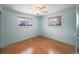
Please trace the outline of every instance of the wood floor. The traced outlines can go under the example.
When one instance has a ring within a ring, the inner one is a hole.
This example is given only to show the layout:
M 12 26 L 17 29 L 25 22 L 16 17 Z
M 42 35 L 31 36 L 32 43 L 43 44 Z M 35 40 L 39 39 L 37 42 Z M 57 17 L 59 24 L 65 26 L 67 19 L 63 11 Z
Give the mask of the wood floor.
M 33 54 L 70 54 L 75 53 L 75 47 L 71 45 L 60 42 L 55 40 L 44 37 L 40 36 L 39 36 L 26 40 L 22 41 L 12 44 L 5 48 L 1 48 L 0 51 L 1 49 L 1 54 L 28 54 L 26 53 L 30 54 L 32 53 Z

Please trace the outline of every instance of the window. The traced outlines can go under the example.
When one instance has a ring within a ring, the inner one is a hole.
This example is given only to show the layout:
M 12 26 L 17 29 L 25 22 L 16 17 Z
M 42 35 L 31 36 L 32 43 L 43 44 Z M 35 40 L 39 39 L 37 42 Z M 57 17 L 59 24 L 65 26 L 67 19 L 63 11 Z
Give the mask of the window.
M 56 16 L 58 17 L 49 17 L 48 20 L 48 26 L 61 26 L 61 16 Z
M 32 18 L 28 18 L 22 17 L 18 17 L 18 25 L 21 26 L 32 26 Z

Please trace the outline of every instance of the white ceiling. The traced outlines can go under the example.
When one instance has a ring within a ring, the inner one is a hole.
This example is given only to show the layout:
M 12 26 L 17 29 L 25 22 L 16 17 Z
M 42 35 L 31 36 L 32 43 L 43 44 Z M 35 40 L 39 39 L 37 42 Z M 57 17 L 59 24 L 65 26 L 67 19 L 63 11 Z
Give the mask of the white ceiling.
M 3 4 L 5 5 L 1 5 L 9 9 L 23 13 L 34 15 L 36 15 L 36 13 L 32 10 L 32 6 L 35 4 Z M 46 15 L 52 13 L 53 13 L 64 10 L 70 8 L 74 7 L 76 5 L 72 4 L 43 4 L 46 8 L 45 7 L 45 11 L 47 11 L 47 13 L 42 13 L 40 14 L 41 16 Z

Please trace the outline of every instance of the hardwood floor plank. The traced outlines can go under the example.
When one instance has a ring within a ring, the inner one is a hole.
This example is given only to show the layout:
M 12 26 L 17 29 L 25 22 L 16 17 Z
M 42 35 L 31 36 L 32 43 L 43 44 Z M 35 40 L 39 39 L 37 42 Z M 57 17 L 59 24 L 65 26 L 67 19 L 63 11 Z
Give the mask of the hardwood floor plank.
M 38 54 L 46 54 L 50 53 L 55 54 L 71 54 L 75 53 L 75 47 L 71 45 L 58 41 L 51 39 L 41 36 L 39 36 L 26 40 L 22 41 L 12 44 L 5 48 L 2 48 L 1 51 L 2 54 L 23 54 L 27 53 Z

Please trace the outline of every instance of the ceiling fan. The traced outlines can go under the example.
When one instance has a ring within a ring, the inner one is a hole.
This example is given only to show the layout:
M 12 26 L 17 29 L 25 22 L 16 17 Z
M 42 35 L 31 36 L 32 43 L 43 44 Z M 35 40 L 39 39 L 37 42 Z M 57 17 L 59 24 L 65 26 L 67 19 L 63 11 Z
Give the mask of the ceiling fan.
M 33 5 L 32 9 L 36 14 L 37 15 L 48 13 L 48 11 L 46 11 L 46 7 L 44 5 L 40 4 L 35 4 L 37 5 Z

